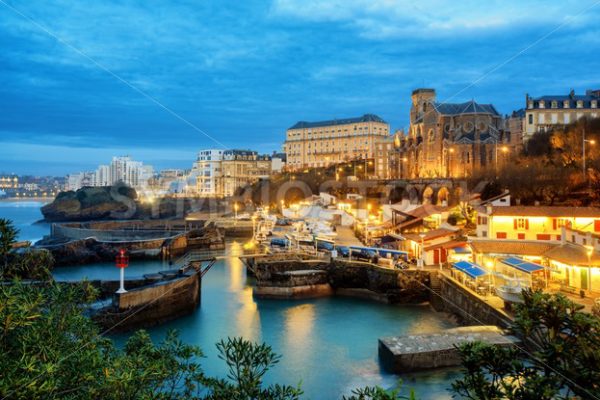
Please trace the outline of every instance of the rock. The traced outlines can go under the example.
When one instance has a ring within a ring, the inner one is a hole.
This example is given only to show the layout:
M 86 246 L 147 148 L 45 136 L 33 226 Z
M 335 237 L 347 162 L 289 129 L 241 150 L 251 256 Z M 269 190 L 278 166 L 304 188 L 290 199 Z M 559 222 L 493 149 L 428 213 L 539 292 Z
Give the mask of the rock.
M 152 204 L 144 204 L 138 201 L 137 194 L 134 189 L 124 185 L 116 185 L 105 187 L 85 187 L 78 190 L 59 193 L 53 202 L 43 207 L 41 211 L 46 222 L 82 221 L 103 220 L 119 220 L 182 217 L 191 210 L 191 204 L 188 199 L 174 198 L 165 198 L 159 199 Z
M 134 216 L 137 211 L 137 204 L 136 202 L 137 194 L 134 189 L 124 186 L 112 186 L 110 187 L 85 187 L 76 191 L 69 191 L 59 193 L 53 202 L 45 206 L 41 210 L 45 220 L 50 222 L 65 221 L 76 221 L 110 219 L 128 219 Z

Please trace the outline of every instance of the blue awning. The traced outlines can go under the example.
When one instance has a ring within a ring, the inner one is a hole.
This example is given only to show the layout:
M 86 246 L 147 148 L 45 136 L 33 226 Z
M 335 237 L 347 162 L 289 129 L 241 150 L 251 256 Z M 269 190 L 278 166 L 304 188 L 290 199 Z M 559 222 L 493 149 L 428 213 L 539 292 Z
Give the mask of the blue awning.
M 471 249 L 467 247 L 462 247 L 462 246 L 460 247 L 456 247 L 451 250 L 453 250 L 455 254 L 471 254 Z
M 526 273 L 530 274 L 537 271 L 543 270 L 544 268 L 543 266 L 530 262 L 524 260 L 516 257 L 508 257 L 500 260 L 502 263 Z
M 460 261 L 452 264 L 453 267 L 475 279 L 488 274 L 488 272 L 478 265 L 467 261 Z

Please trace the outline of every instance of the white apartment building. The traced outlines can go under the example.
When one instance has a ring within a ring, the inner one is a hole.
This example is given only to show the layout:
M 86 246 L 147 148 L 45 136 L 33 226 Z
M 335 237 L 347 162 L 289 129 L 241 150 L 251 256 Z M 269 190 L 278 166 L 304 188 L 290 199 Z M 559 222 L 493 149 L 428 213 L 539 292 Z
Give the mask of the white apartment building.
M 208 149 L 199 152 L 195 168 L 197 169 L 196 188 L 198 195 L 205 197 L 211 197 L 220 195 L 222 191 L 219 188 L 219 179 L 222 173 L 222 163 L 224 150 Z
M 121 182 L 138 190 L 142 190 L 147 189 L 149 180 L 154 176 L 153 166 L 145 165 L 141 162 L 132 160 L 130 156 L 123 156 L 121 157 L 114 157 L 109 165 L 99 165 L 95 172 L 83 172 L 69 175 L 67 181 L 67 190 L 77 190 L 85 186 L 109 186 Z

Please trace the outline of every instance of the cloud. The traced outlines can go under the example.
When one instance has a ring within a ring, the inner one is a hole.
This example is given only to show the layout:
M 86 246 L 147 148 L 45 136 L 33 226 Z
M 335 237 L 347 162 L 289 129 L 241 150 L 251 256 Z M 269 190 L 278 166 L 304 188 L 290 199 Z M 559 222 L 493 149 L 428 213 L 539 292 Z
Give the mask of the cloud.
M 275 0 L 271 11 L 272 17 L 284 17 L 313 22 L 336 22 L 343 23 L 359 31 L 360 35 L 373 39 L 381 39 L 397 37 L 444 38 L 449 34 L 462 35 L 482 33 L 514 27 L 532 25 L 539 26 L 560 24 L 565 18 L 574 17 L 578 11 L 584 10 L 596 2 L 586 1 L 565 0 L 555 3 L 540 0 L 526 1 L 502 1 L 498 0 L 483 2 L 476 0 L 451 1 L 441 0 L 423 0 L 418 2 L 407 0 Z M 587 18 L 579 15 L 575 23 L 581 23 L 585 20 L 593 23 L 594 17 Z

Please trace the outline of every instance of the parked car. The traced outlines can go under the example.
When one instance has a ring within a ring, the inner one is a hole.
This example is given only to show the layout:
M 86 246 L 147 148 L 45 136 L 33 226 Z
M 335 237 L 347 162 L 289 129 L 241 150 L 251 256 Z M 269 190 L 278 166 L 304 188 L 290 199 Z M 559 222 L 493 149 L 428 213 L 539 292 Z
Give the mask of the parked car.
M 316 241 L 317 245 L 317 250 L 325 250 L 330 252 L 334 250 L 335 247 L 333 243 L 321 240 L 318 240 Z
M 349 257 L 350 251 L 348 247 L 344 246 L 335 246 L 335 248 L 337 251 L 339 256 L 346 258 Z
M 273 247 L 286 247 L 289 245 L 289 241 L 287 239 L 283 238 L 272 238 L 270 242 L 270 245 Z

